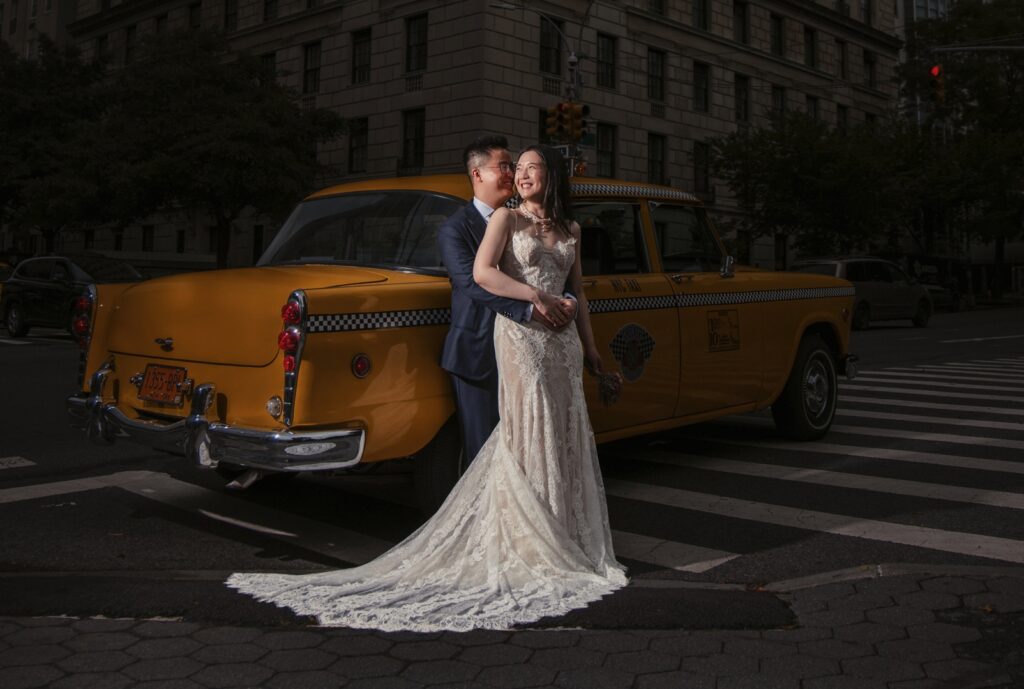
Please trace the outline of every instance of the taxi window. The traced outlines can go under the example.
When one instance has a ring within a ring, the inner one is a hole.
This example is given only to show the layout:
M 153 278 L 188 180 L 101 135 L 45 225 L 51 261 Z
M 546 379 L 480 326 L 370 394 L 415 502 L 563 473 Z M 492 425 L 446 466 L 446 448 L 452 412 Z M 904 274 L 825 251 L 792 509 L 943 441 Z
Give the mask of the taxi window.
M 828 263 L 816 263 L 814 264 L 806 264 L 794 266 L 791 270 L 795 272 L 817 274 L 828 276 L 836 276 L 836 264 Z
M 621 202 L 597 202 L 575 201 L 573 208 L 581 230 L 581 268 L 583 276 L 596 275 L 629 274 L 649 272 L 639 218 L 639 209 L 637 205 Z
M 424 191 L 369 191 L 312 200 L 299 204 L 257 265 L 288 263 L 327 263 L 368 265 L 404 268 L 439 274 L 445 273 L 437 246 L 437 230 L 446 219 L 464 205 L 464 201 Z
M 697 272 L 718 271 L 721 264 L 721 253 L 712 231 L 702 210 L 691 206 L 682 206 L 651 202 L 650 209 L 657 242 L 661 256 L 663 270 L 667 272 Z
M 34 261 L 26 261 L 18 267 L 18 276 L 25 279 L 42 280 L 49 280 L 55 261 L 51 260 L 36 260 Z
M 868 272 L 867 280 L 877 282 L 893 282 L 893 275 L 887 264 L 879 262 L 867 262 Z
M 865 281 L 869 279 L 866 262 L 861 261 L 856 261 L 847 263 L 846 272 L 846 279 L 853 282 Z

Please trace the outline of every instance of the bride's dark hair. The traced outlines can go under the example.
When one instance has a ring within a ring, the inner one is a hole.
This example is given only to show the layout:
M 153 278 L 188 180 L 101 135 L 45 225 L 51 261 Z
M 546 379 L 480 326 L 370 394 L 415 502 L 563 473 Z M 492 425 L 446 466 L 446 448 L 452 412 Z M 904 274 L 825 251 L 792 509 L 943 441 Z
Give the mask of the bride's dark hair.
M 574 219 L 574 215 L 571 198 L 571 186 L 567 163 L 563 155 L 555 148 L 541 144 L 534 144 L 521 151 L 520 155 L 534 150 L 539 154 L 546 169 L 546 182 L 542 202 L 543 209 L 547 218 L 567 232 Z

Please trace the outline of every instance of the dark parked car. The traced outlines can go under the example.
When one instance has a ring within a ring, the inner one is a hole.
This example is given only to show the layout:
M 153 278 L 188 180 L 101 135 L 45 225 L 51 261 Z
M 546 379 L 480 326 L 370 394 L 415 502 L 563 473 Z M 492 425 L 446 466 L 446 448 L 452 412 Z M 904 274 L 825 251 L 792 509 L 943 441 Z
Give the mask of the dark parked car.
M 899 266 L 883 259 L 868 257 L 844 257 L 801 260 L 793 264 L 791 271 L 820 274 L 846 279 L 853 283 L 856 292 L 851 328 L 859 330 L 868 328 L 872 320 L 910 319 L 916 327 L 926 327 L 933 312 L 932 299 L 926 287 L 907 275 Z
M 87 285 L 97 283 L 132 282 L 143 280 L 143 276 L 130 264 L 98 255 L 50 256 L 27 259 L 20 262 L 6 281 L 0 294 L 0 308 L 9 336 L 22 337 L 34 326 L 66 328 L 72 331 L 75 300 L 80 296 Z

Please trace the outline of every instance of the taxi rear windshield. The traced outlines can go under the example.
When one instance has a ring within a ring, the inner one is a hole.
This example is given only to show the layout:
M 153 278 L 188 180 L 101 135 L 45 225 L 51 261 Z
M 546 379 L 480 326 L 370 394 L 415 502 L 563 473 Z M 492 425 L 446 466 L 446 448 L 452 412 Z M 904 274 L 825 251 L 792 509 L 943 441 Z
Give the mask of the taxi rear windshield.
M 401 190 L 358 192 L 303 202 L 297 207 L 259 261 L 258 265 L 317 263 L 381 266 L 442 275 L 446 274 L 437 245 L 437 232 L 440 225 L 463 205 L 464 201 L 432 192 Z

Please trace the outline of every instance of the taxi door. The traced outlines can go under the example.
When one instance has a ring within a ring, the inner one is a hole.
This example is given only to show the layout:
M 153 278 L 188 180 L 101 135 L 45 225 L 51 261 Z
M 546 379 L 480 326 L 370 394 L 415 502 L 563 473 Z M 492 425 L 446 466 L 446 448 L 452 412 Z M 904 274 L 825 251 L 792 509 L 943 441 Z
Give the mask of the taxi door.
M 614 404 L 604 405 L 597 392 L 597 379 L 589 374 L 583 375 L 588 407 L 595 432 L 600 433 L 670 418 L 674 415 L 679 393 L 679 324 L 673 289 L 665 275 L 651 272 L 647 246 L 643 238 L 640 202 L 575 199 L 574 210 L 581 229 L 581 264 L 584 292 L 589 303 L 593 330 L 606 371 L 620 371 L 624 380 L 620 397 Z
M 758 322 L 755 287 L 741 273 L 725 279 L 719 273 L 724 252 L 707 220 L 703 208 L 678 203 L 650 201 L 648 207 L 661 267 L 673 288 L 679 309 L 681 392 L 676 411 L 676 416 L 687 416 L 753 402 L 758 399 L 762 385 L 760 360 L 762 323 Z

